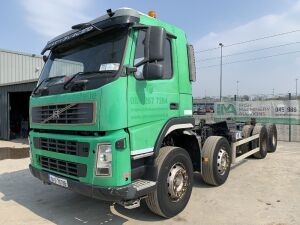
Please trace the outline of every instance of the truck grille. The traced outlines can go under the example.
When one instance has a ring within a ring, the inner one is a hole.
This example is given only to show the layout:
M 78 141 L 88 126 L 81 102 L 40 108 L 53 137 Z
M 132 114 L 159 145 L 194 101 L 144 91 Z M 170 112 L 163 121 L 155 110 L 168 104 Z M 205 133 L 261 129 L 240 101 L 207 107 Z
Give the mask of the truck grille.
M 40 164 L 42 167 L 43 168 L 58 172 L 65 174 L 74 176 L 79 177 L 85 177 L 86 175 L 87 169 L 86 165 L 82 164 L 65 161 L 47 157 L 43 156 L 40 156 Z
M 40 137 L 34 137 L 33 139 L 34 147 L 38 149 L 65 154 L 80 156 L 87 157 L 89 153 L 89 143 L 83 142 L 65 140 L 48 138 Z
M 59 104 L 51 105 L 32 107 L 32 123 L 46 124 L 65 125 L 71 125 L 90 124 L 94 123 L 94 117 L 95 119 L 94 110 L 94 103 L 90 102 L 91 103 L 81 103 Z

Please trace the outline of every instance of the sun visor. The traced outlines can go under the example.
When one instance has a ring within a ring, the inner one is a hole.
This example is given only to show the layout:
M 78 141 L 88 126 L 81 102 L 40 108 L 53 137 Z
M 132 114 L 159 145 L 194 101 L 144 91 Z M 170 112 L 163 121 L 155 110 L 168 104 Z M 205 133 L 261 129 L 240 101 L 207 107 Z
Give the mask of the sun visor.
M 41 54 L 43 55 L 47 50 L 51 50 L 57 46 L 61 44 L 77 38 L 78 37 L 91 32 L 96 31 L 98 31 L 92 26 L 95 26 L 100 29 L 105 29 L 116 26 L 121 25 L 126 25 L 137 24 L 139 21 L 139 17 L 131 16 L 132 15 L 126 16 L 119 16 L 110 18 L 103 20 L 98 21 L 96 20 L 89 22 L 93 25 L 87 27 L 80 30 L 71 30 L 61 35 L 60 35 L 48 42 L 44 49 L 42 50 Z

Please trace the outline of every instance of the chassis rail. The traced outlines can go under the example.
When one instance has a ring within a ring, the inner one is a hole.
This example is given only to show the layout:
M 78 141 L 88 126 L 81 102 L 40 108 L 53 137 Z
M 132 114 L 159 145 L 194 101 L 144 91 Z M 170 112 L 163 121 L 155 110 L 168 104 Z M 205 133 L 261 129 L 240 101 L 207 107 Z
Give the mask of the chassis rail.
M 256 134 L 252 136 L 239 141 L 235 142 L 231 144 L 232 155 L 232 159 L 231 160 L 232 164 L 235 164 L 246 158 L 251 155 L 259 151 L 260 147 L 260 145 L 256 148 L 249 151 L 237 157 L 236 156 L 236 151 L 237 147 L 250 142 L 251 141 L 258 139 L 259 139 L 259 134 Z

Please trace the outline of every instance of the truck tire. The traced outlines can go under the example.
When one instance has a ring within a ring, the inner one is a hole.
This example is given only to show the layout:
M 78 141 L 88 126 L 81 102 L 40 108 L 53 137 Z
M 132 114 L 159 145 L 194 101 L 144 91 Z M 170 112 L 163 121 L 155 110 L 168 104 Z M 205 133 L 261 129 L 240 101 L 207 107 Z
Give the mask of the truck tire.
M 206 183 L 211 185 L 218 186 L 222 184 L 226 181 L 230 171 L 231 159 L 231 150 L 230 146 L 228 142 L 224 137 L 218 136 L 211 136 L 206 139 L 203 147 L 202 170 L 202 175 L 203 179 Z
M 275 152 L 277 147 L 277 129 L 275 124 L 269 124 L 265 127 L 267 128 L 268 138 L 268 152 Z
M 256 148 L 259 146 L 260 146 L 259 151 L 253 154 L 253 157 L 258 159 L 262 159 L 266 157 L 268 150 L 268 135 L 266 127 L 263 125 L 255 125 L 254 129 L 253 130 L 252 135 L 260 134 L 259 135 L 259 140 L 256 140 L 252 141 L 252 149 Z
M 250 125 L 245 125 L 242 130 L 242 134 L 243 138 L 247 138 L 251 136 L 254 128 L 254 126 Z M 250 142 L 245 144 L 244 144 L 240 146 L 241 148 L 242 154 L 246 153 L 247 152 L 251 149 L 251 145 Z
M 189 155 L 187 151 L 179 147 L 168 146 L 160 149 L 159 155 L 155 160 L 155 176 L 157 180 L 157 187 L 155 191 L 149 194 L 146 199 L 146 203 L 149 209 L 154 213 L 161 216 L 166 218 L 170 218 L 176 215 L 182 211 L 186 206 L 189 200 L 192 191 L 193 183 L 193 167 L 192 162 Z

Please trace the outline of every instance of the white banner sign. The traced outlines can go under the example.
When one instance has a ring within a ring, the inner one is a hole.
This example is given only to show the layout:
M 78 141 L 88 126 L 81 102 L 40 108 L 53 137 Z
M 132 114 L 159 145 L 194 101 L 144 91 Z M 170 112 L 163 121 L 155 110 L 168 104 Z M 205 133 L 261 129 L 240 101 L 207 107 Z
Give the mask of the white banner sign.
M 238 121 L 245 121 L 251 118 L 256 118 L 258 122 L 270 123 L 285 124 L 300 124 L 300 100 L 271 100 L 269 101 L 262 101 L 230 102 L 221 102 L 215 103 L 215 108 L 214 118 L 217 120 L 221 120 L 229 117 L 237 120 Z

